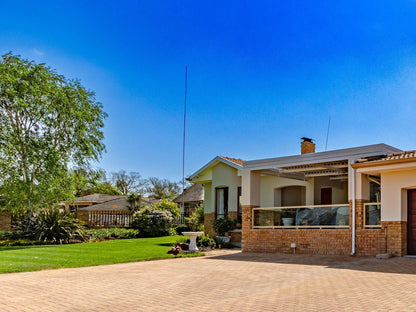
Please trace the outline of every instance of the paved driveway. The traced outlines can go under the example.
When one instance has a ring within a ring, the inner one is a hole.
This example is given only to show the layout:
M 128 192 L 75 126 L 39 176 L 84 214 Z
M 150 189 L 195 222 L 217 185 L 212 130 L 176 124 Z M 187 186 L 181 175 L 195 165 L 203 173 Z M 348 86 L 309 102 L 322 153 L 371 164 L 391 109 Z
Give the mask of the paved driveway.
M 206 257 L 175 259 L 94 267 L 7 274 L 0 275 L 0 311 L 215 311 L 416 311 L 416 259 L 406 258 L 396 258 L 384 260 L 354 258 L 350 257 L 333 257 L 294 255 L 241 253 L 236 251 L 227 251 Z

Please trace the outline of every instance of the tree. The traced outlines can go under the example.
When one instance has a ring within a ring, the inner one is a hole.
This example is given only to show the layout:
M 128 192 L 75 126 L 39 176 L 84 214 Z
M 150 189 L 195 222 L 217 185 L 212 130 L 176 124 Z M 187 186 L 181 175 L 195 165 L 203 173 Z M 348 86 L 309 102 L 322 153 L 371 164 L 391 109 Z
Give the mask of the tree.
M 150 197 L 157 199 L 172 199 L 176 197 L 180 194 L 181 188 L 179 183 L 173 182 L 166 179 L 161 179 L 154 177 L 149 177 L 146 182 L 147 186 L 146 187 L 146 191 Z
M 95 170 L 87 168 L 78 168 L 73 170 L 73 176 L 74 196 L 78 197 L 97 193 L 101 194 L 116 195 L 121 195 L 121 192 L 112 185 L 109 182 L 105 181 L 106 175 L 104 170 L 100 169 Z
M 118 171 L 120 172 L 112 173 L 112 182 L 115 187 L 124 195 L 126 195 L 130 193 L 140 192 L 143 185 L 143 181 L 141 179 L 140 180 L 141 176 L 138 172 L 130 172 L 129 174 L 124 170 L 122 170 Z
M 45 65 L 23 59 L 18 55 L 9 53 L 2 56 L 0 60 L 0 193 L 2 208 L 13 209 L 32 209 L 40 207 L 46 207 L 71 195 L 71 178 L 70 166 L 84 167 L 92 160 L 98 160 L 105 150 L 102 130 L 106 116 L 101 103 L 96 101 L 94 93 L 84 88 L 78 80 L 70 80 Z
M 127 201 L 129 205 L 128 204 L 128 208 L 130 212 L 134 212 L 138 211 L 141 206 L 140 204 L 142 195 L 134 193 L 130 193 L 126 198 Z

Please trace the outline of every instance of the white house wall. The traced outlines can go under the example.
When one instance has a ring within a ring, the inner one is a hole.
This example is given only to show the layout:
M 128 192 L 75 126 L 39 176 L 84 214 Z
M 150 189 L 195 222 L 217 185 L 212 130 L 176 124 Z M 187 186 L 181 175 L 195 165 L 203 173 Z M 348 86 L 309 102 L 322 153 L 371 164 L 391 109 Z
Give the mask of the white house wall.
M 273 207 L 275 202 L 274 199 L 275 189 L 290 186 L 304 186 L 306 189 L 306 205 L 313 205 L 313 194 L 314 182 L 312 178 L 308 181 L 303 181 L 285 178 L 274 176 L 265 176 L 260 176 L 260 207 Z
M 314 205 L 319 205 L 321 202 L 321 188 L 332 187 L 332 204 L 343 204 L 348 203 L 348 185 L 349 184 L 334 180 L 330 180 L 329 177 L 315 177 L 314 200 Z
M 407 221 L 407 189 L 416 188 L 416 169 L 406 171 L 382 172 L 381 175 L 381 221 Z
M 212 198 L 212 183 L 205 183 L 204 186 L 204 213 L 211 213 L 215 212 L 215 206 L 213 205 Z
M 209 210 L 205 210 L 205 213 L 215 212 L 215 188 L 220 187 L 228 187 L 228 211 L 237 211 L 238 206 L 237 197 L 237 188 L 241 186 L 241 176 L 238 176 L 238 170 L 227 165 L 220 163 L 212 169 L 212 178 L 211 197 L 211 201 L 210 205 Z

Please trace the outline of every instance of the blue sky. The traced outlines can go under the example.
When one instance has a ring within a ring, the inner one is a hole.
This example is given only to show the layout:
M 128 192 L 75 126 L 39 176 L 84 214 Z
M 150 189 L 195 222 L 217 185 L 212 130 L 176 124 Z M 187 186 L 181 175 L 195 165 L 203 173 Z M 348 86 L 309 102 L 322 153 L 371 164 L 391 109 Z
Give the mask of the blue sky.
M 11 51 L 38 62 L 44 62 L 68 78 L 80 78 L 83 85 L 95 92 L 109 116 L 105 124 L 105 141 L 107 152 L 98 165 L 109 172 L 121 170 L 140 172 L 143 177 L 155 176 L 180 181 L 182 172 L 182 139 L 184 88 L 184 68 L 188 65 L 188 100 L 186 162 L 185 172 L 188 176 L 218 154 L 247 160 L 296 154 L 300 153 L 300 137 L 305 136 L 315 139 L 318 151 L 324 151 L 329 116 L 331 120 L 328 150 L 378 143 L 386 143 L 405 150 L 416 149 L 415 115 L 416 109 L 416 1 L 239 1 L 0 1 L 0 54 Z

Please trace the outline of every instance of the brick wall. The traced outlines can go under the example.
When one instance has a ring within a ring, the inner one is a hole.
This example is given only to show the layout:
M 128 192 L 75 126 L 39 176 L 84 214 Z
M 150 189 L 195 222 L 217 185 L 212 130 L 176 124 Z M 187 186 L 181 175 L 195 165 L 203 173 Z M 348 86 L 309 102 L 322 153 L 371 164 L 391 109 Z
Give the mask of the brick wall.
M 292 253 L 291 243 L 297 243 L 296 252 L 308 254 L 326 254 L 349 255 L 351 252 L 352 230 L 352 206 L 350 201 L 350 229 L 344 229 L 251 229 L 252 223 L 252 209 L 256 206 L 243 206 L 243 219 L 242 250 L 248 252 L 275 252 Z M 361 256 L 373 256 L 379 253 L 389 252 L 399 256 L 406 254 L 406 246 L 407 222 L 382 222 L 381 229 L 365 229 L 363 221 L 364 213 L 364 200 L 356 200 L 356 255 Z
M 89 211 L 82 210 L 78 210 L 76 214 L 78 219 L 84 222 L 85 225 L 88 225 L 89 223 Z
M 204 230 L 205 234 L 211 236 L 211 237 L 216 236 L 216 234 L 213 228 L 212 222 L 215 218 L 215 212 L 213 213 L 204 214 Z
M 3 213 L 1 214 L 0 215 L 0 230 L 4 231 L 8 231 L 11 230 L 11 216 L 9 214 Z

